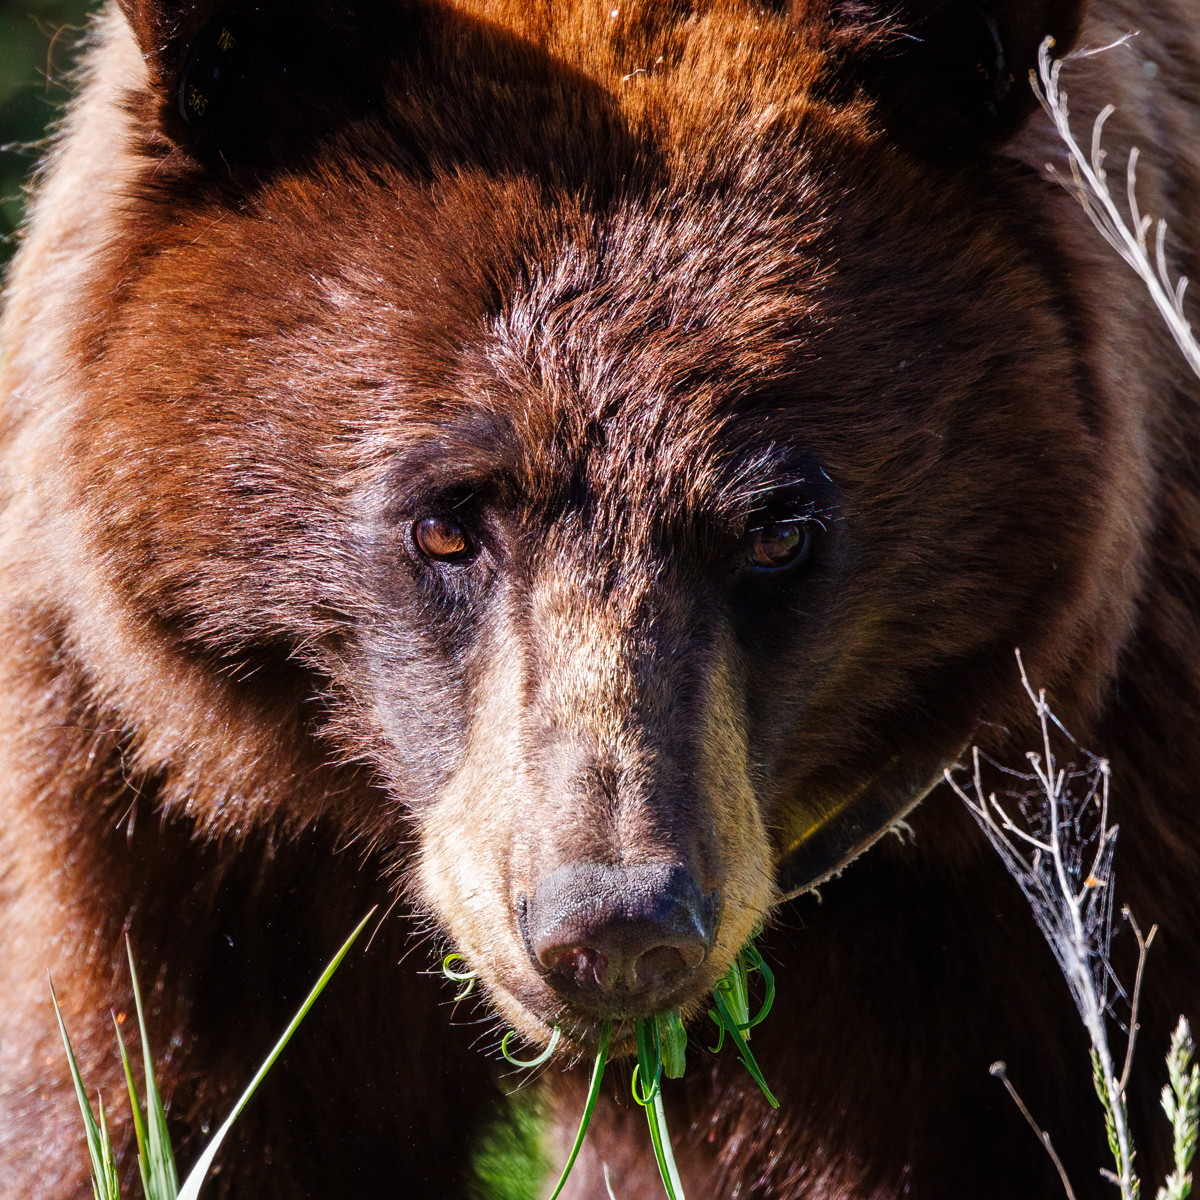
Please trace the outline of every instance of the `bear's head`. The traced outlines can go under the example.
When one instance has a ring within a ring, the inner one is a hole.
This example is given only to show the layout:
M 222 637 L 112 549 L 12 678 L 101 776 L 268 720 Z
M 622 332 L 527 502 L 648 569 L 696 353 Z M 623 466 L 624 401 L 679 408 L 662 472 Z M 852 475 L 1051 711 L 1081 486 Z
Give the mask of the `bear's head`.
M 872 5 L 628 0 L 553 7 L 521 2 L 181 3 L 123 0 L 104 51 L 123 157 L 97 207 L 96 257 L 74 338 L 87 382 L 62 417 L 63 556 L 77 579 L 73 638 L 166 810 L 214 836 L 325 819 L 386 857 L 512 1025 L 536 1041 L 559 1024 L 570 1046 L 594 1045 L 601 1022 L 698 1005 L 779 900 L 836 872 L 914 807 L 974 736 L 1017 718 L 1016 645 L 1041 679 L 1070 683 L 1086 703 L 1116 650 L 1137 568 L 1135 498 L 1113 486 L 1139 448 L 1072 344 L 1072 303 L 1030 220 L 1051 186 L 1005 153 L 1034 105 L 1025 77 L 1044 33 L 1070 43 L 1080 15 L 1068 0 Z

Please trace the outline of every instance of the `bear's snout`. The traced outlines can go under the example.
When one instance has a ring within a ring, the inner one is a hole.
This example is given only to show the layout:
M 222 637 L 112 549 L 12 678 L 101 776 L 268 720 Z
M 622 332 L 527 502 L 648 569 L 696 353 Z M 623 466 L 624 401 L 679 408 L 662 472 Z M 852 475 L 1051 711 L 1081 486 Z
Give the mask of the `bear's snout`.
M 657 865 L 621 867 L 578 861 L 543 875 L 533 895 L 519 897 L 518 918 L 524 943 L 536 969 L 562 997 L 606 1016 L 624 1016 L 670 1008 L 709 955 L 720 919 L 720 894 L 715 889 L 706 897 L 697 878 L 684 867 Z

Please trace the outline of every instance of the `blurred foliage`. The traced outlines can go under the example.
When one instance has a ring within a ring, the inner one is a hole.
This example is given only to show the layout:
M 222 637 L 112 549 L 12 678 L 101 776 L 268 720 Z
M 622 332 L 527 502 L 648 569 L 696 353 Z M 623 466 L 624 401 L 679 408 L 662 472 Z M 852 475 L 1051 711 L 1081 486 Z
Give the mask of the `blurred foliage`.
M 87 13 L 99 6 L 94 0 L 0 0 L 0 264 L 7 259 L 14 247 L 13 234 L 20 222 L 22 209 L 22 187 L 38 161 L 48 128 L 69 96 L 69 77 L 76 45 L 86 29 Z

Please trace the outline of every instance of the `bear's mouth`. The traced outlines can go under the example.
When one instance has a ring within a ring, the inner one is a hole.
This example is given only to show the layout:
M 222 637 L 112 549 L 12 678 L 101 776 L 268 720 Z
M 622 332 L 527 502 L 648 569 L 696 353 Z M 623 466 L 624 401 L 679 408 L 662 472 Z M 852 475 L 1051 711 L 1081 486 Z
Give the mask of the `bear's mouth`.
M 530 1058 L 517 1057 L 507 1048 L 513 1033 L 505 1035 L 500 1052 L 511 1065 L 521 1068 L 535 1068 L 554 1058 L 579 1060 L 595 1056 L 598 1067 L 603 1061 L 635 1055 L 647 1078 L 663 1070 L 668 1077 L 679 1077 L 684 1073 L 689 1043 L 688 1023 L 702 1008 L 715 1023 L 716 1051 L 728 1040 L 732 1042 L 738 1057 L 773 1104 L 770 1090 L 748 1046 L 752 1028 L 766 1017 L 774 1003 L 775 987 L 773 974 L 754 944 L 761 927 L 742 946 L 723 975 L 707 983 L 706 991 L 694 991 L 686 1004 L 650 1012 L 601 1017 L 571 1007 L 560 1012 L 554 1021 L 534 1017 L 534 1029 L 524 1028 L 525 1041 L 541 1048 Z M 649 1047 L 654 1071 L 646 1070 Z M 759 984 L 750 983 L 757 975 Z

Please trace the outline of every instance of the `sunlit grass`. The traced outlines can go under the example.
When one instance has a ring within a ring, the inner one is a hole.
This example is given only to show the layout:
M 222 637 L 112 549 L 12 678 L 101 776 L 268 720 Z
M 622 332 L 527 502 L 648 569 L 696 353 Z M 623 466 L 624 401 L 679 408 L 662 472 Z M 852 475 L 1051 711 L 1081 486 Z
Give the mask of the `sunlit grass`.
M 153 1061 L 131 949 L 127 946 L 145 1070 L 146 1100 L 144 1118 L 135 1087 L 126 1050 L 118 1028 L 117 1037 L 133 1115 L 138 1152 L 138 1164 L 145 1200 L 195 1200 L 224 1138 L 375 911 L 371 910 L 349 937 L 321 975 L 292 1020 L 180 1187 L 162 1105 L 155 1079 Z M 52 985 L 51 992 L 57 1019 L 86 1130 L 95 1200 L 120 1200 L 118 1177 L 101 1096 L 97 1096 L 98 1117 L 93 1113 Z
M 144 1069 L 145 1097 L 138 1095 L 127 1050 L 118 1026 L 117 1040 L 133 1118 L 140 1179 L 145 1200 L 195 1200 L 226 1135 L 372 915 L 368 914 L 339 950 L 181 1186 L 154 1071 L 154 1063 L 131 949 L 129 961 Z M 637 1061 L 632 1080 L 633 1097 L 645 1111 L 654 1153 L 668 1200 L 685 1200 L 665 1116 L 662 1093 L 662 1078 L 681 1078 L 686 1068 L 687 1034 L 678 1009 L 634 1021 Z M 488 1200 L 532 1200 L 547 1165 L 539 1144 L 545 1116 L 537 1101 L 517 1099 L 474 1154 L 472 1194 Z M 740 1058 L 773 1106 L 778 1107 L 747 1044 L 751 1029 L 767 1015 L 774 1000 L 773 976 L 751 942 L 746 945 L 713 992 L 714 1006 L 708 1012 L 720 1031 L 715 1053 L 729 1034 Z M 101 1096 L 93 1110 L 52 988 L 54 1006 L 86 1132 L 95 1200 L 120 1200 L 119 1178 Z M 573 1145 L 549 1200 L 558 1200 L 577 1160 L 598 1100 L 612 1044 L 612 1022 L 602 1025 L 584 1108 Z M 530 1059 L 515 1058 L 507 1049 L 512 1033 L 503 1038 L 501 1048 L 505 1060 L 523 1069 L 535 1069 L 551 1059 L 562 1035 L 556 1027 L 545 1050 Z M 456 999 L 463 999 L 474 985 L 475 973 L 457 968 L 462 956 L 449 954 L 443 961 L 443 972 L 461 987 Z M 750 1017 L 750 976 L 761 974 L 767 993 L 757 1015 Z

